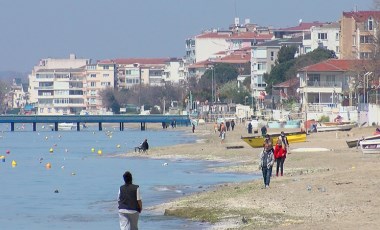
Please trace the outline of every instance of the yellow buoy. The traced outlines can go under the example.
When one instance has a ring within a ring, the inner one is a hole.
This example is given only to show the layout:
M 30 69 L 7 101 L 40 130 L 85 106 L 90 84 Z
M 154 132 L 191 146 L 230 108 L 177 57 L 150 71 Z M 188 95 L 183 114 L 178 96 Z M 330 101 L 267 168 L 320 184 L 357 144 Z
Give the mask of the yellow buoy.
M 14 159 L 11 164 L 12 164 L 12 168 L 13 167 L 17 166 L 17 163 Z
M 53 151 L 53 148 L 50 148 L 49 152 L 52 153 L 53 153 L 54 149 Z
M 48 163 L 45 165 L 46 169 L 50 169 L 51 168 L 51 164 L 49 163 Z
M 91 152 L 94 153 L 95 152 L 95 148 L 91 148 Z
M 102 150 L 98 150 L 97 154 L 98 152 L 98 155 L 102 155 Z

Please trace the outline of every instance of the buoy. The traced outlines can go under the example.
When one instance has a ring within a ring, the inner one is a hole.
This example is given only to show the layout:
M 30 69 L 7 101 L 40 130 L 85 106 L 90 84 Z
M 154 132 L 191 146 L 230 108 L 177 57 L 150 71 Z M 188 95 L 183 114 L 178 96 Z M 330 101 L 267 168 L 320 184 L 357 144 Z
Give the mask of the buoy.
M 65 149 L 65 152 L 68 152 L 68 149 Z
M 0 158 L 1 162 L 5 162 L 5 156 L 0 156 Z
M 46 135 L 45 139 L 48 140 L 48 137 Z
M 49 152 L 52 153 L 53 153 L 54 149 L 53 151 L 53 148 L 50 148 Z
M 46 163 L 45 167 L 47 168 L 45 169 L 50 169 L 51 168 L 51 164 L 50 163 Z
M 61 166 L 61 169 L 64 169 L 64 166 Z
M 57 189 L 53 192 L 55 193 L 59 193 L 59 190 Z
M 74 172 L 72 172 L 71 175 L 73 175 L 73 176 L 77 174 Z
M 11 164 L 12 164 L 12 168 L 13 167 L 17 166 L 17 163 L 14 159 Z
M 95 148 L 91 148 L 91 152 L 94 153 L 95 152 Z
M 97 154 L 98 152 L 98 155 L 102 155 L 102 150 L 98 150 Z
M 119 144 L 115 147 L 120 148 L 120 144 Z
M 6 150 L 6 154 L 10 154 L 10 150 Z

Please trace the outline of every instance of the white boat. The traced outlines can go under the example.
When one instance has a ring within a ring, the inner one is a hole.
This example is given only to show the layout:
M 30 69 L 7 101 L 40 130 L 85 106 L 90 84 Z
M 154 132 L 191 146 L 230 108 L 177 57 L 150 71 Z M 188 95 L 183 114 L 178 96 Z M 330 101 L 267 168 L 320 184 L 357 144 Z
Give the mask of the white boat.
M 348 131 L 355 127 L 356 125 L 356 123 L 350 123 L 348 124 L 329 125 L 322 125 L 315 127 L 317 128 L 317 132 L 336 131 Z
M 72 123 L 59 123 L 58 126 L 58 130 L 75 130 L 76 128 L 76 124 Z M 54 125 L 49 125 L 49 126 L 53 131 L 54 129 Z
M 360 141 L 360 145 L 361 149 L 364 154 L 380 154 L 380 139 L 376 139 L 372 140 L 364 140 Z

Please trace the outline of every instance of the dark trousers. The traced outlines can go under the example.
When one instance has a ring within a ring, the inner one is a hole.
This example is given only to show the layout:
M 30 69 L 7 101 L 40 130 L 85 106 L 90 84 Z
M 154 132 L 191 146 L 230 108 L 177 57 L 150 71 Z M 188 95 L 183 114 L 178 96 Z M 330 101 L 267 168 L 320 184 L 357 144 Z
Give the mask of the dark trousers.
M 267 186 L 269 186 L 270 182 L 271 175 L 272 173 L 272 167 L 268 168 L 266 167 L 262 167 L 262 172 L 264 181 L 264 185 Z
M 278 176 L 279 172 L 279 168 L 281 171 L 281 177 L 283 174 L 283 170 L 284 162 L 286 158 L 284 157 L 279 157 L 281 158 L 277 158 L 276 161 L 276 176 Z

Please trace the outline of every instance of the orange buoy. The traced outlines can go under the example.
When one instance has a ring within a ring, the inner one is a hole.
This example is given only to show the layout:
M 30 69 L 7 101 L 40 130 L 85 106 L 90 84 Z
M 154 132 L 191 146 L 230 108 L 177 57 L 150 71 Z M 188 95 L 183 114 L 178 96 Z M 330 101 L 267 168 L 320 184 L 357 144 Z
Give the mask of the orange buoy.
M 49 163 L 46 163 L 45 167 L 47 168 L 45 169 L 50 169 L 51 167 L 51 163 L 47 162 Z

